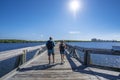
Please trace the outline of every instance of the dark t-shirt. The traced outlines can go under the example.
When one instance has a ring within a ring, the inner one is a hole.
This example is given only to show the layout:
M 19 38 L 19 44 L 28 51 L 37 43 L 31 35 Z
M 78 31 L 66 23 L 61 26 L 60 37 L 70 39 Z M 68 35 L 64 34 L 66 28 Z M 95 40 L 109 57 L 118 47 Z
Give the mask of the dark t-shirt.
M 60 44 L 60 45 L 59 48 L 60 46 L 60 51 L 65 51 L 65 44 Z

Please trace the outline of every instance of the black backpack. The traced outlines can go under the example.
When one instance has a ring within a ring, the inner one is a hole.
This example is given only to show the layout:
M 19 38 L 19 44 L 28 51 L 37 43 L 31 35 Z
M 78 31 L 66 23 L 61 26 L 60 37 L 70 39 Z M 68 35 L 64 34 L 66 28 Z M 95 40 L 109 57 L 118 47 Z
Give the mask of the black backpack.
M 53 49 L 54 45 L 55 44 L 51 41 L 48 41 L 47 44 L 47 49 Z

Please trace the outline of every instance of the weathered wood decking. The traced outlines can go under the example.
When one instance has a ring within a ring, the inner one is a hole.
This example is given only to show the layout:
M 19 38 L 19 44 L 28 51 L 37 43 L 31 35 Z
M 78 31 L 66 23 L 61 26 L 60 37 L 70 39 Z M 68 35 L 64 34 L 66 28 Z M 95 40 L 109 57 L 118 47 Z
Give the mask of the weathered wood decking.
M 19 70 L 14 73 L 13 76 L 10 77 L 6 80 L 120 80 L 120 74 L 119 72 L 111 71 L 100 69 L 88 67 L 83 66 L 80 62 L 73 58 L 68 54 L 66 54 L 65 61 L 66 62 L 62 65 L 60 64 L 61 60 L 60 55 L 58 48 L 58 43 L 55 48 L 55 64 L 53 64 L 49 65 L 48 62 L 47 51 L 46 51 L 37 57 L 33 60 L 29 62 L 29 63 L 25 65 Z

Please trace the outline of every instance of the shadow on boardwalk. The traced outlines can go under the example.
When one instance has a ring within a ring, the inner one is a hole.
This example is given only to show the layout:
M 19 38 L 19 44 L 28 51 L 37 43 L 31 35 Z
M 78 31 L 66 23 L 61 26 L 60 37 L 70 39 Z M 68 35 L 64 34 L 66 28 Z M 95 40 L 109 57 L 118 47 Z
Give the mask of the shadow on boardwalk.
M 96 72 L 89 69 L 90 70 L 87 70 L 85 69 L 89 67 L 83 65 L 77 66 L 73 60 L 72 60 L 70 55 L 68 54 L 66 54 L 66 56 L 68 60 L 73 71 L 76 72 L 85 74 L 89 74 L 95 76 L 99 79 L 99 78 L 100 77 L 107 78 L 105 79 L 112 80 L 120 80 L 120 75 L 117 76 L 104 73 Z M 53 65 L 46 64 L 34 66 L 25 68 L 22 68 L 18 71 L 23 72 L 33 70 L 45 70 L 53 67 L 57 65 L 62 65 L 59 63 L 57 63 Z M 98 77 L 98 76 L 99 76 L 99 77 Z
M 30 67 L 24 68 L 19 69 L 20 72 L 23 72 L 31 70 L 44 70 L 48 69 L 57 65 L 60 65 L 60 63 L 55 63 L 57 64 L 50 64 L 52 65 L 47 64 L 39 65 Z
M 71 58 L 71 55 L 66 53 L 66 56 L 70 64 L 73 71 L 76 72 L 87 74 L 93 75 L 97 77 L 99 79 L 98 75 L 99 76 L 110 80 L 120 80 L 120 75 L 116 76 L 104 73 L 95 72 L 91 70 L 84 70 L 88 67 L 87 66 L 81 65 L 82 66 L 77 66 Z

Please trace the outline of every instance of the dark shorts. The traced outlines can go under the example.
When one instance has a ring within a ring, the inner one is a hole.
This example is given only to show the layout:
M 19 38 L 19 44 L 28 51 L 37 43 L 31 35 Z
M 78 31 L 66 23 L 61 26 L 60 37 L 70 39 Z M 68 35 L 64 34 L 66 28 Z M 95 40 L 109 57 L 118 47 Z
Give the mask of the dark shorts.
M 65 54 L 65 51 L 60 51 L 60 54 Z
M 50 50 L 48 50 L 48 56 L 54 55 L 54 49 Z

